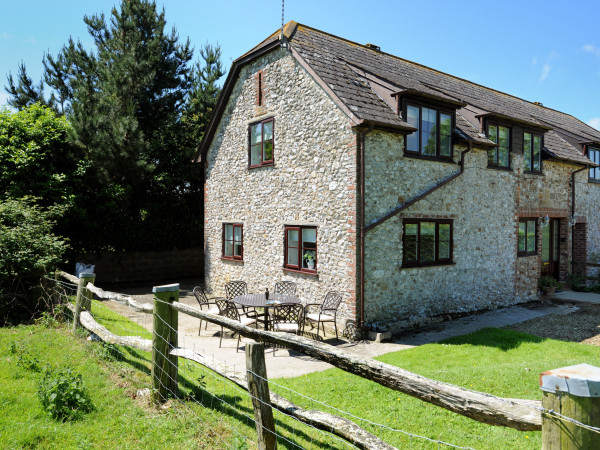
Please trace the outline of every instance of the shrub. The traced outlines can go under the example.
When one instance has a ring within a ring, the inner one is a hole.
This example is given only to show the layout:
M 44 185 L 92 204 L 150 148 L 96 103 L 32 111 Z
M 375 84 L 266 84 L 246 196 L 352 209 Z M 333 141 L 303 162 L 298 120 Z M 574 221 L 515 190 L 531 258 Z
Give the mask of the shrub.
M 81 374 L 76 373 L 69 367 L 55 370 L 46 369 L 39 383 L 37 393 L 40 401 L 44 410 L 49 413 L 52 418 L 60 421 L 75 420 L 79 419 L 84 414 L 94 410 L 92 402 L 83 382 Z
M 35 200 L 31 198 L 0 201 L 0 326 L 8 322 L 16 323 L 28 320 L 47 307 L 41 299 L 40 285 L 44 275 L 58 263 L 67 247 L 66 241 L 52 233 L 54 219 L 64 212 L 63 208 L 55 207 L 44 209 L 35 204 Z

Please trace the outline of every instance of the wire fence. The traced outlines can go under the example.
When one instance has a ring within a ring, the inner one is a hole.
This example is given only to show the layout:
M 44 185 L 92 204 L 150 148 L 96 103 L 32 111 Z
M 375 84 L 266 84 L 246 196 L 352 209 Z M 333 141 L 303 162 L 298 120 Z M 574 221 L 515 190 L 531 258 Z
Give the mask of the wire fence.
M 253 401 L 265 402 L 250 395 L 243 382 L 248 374 L 261 378 L 259 374 L 230 362 L 225 362 L 225 371 L 231 376 L 225 377 L 210 368 L 215 359 L 201 349 L 197 349 L 195 342 L 186 342 L 186 337 L 160 316 L 136 311 L 121 305 L 116 308 L 94 299 L 88 291 L 86 300 L 91 302 L 89 313 L 95 322 L 118 336 L 135 337 L 141 340 L 152 340 L 157 323 L 168 331 L 169 335 L 178 335 L 178 347 L 188 351 L 187 357 L 174 357 L 169 350 L 171 342 L 155 335 L 154 340 L 148 351 L 102 342 L 98 344 L 104 357 L 124 362 L 153 377 L 159 383 L 158 390 L 167 393 L 169 411 L 181 418 L 182 422 L 198 428 L 221 446 L 228 448 L 243 448 L 256 446 L 257 438 L 256 423 L 252 405 Z M 356 415 L 273 381 L 264 379 L 270 384 L 270 389 L 295 404 L 309 405 L 304 410 L 325 412 L 332 416 L 353 422 L 372 435 L 402 448 L 447 448 L 472 449 L 472 447 L 462 446 L 416 434 L 383 423 L 379 423 Z M 276 443 L 283 448 L 362 448 L 341 438 L 338 431 L 333 427 L 316 426 L 299 419 L 297 414 L 288 414 L 284 408 L 274 408 Z M 73 304 L 77 293 L 77 285 L 59 280 L 54 280 L 54 295 L 63 298 L 66 304 Z M 538 413 L 547 414 L 599 434 L 600 429 L 538 406 L 528 406 Z M 157 354 L 164 363 L 159 367 L 153 364 L 153 354 Z M 383 443 L 380 448 L 394 448 Z M 147 387 L 146 393 L 153 393 Z

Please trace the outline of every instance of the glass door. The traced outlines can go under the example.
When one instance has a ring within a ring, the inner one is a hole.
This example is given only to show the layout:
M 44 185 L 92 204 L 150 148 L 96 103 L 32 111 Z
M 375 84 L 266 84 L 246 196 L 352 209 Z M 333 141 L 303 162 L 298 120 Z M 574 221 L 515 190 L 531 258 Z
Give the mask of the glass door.
M 550 276 L 558 279 L 559 273 L 559 258 L 560 236 L 560 219 L 551 219 L 548 226 L 542 228 L 542 276 Z

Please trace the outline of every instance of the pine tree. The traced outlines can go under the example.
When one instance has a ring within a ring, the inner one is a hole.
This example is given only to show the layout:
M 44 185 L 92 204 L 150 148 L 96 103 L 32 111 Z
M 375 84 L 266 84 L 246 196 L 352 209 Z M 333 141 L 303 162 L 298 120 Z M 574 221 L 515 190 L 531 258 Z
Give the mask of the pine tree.
M 198 229 L 202 226 L 201 215 L 202 188 L 200 167 L 191 162 L 216 102 L 219 91 L 216 81 L 223 75 L 220 59 L 220 48 L 206 45 L 199 51 L 205 65 L 198 63 L 192 68 L 193 51 L 188 40 L 181 42 L 175 29 L 167 30 L 164 10 L 158 11 L 155 2 L 146 0 L 122 0 L 120 8 L 113 8 L 108 18 L 102 14 L 83 17 L 94 45 L 89 50 L 71 38 L 56 56 L 45 55 L 43 60 L 45 69 L 44 83 L 53 91 L 47 101 L 43 97 L 43 82 L 36 86 L 27 76 L 24 66 L 20 67 L 18 85 L 10 77 L 8 91 L 18 108 L 35 101 L 49 102 L 71 122 L 69 140 L 87 162 L 84 185 L 79 192 L 78 205 L 81 209 L 82 229 L 98 237 L 97 247 L 121 249 L 162 244 L 166 247 L 198 244 Z M 174 211 L 189 229 L 173 232 L 168 229 L 179 224 L 163 223 L 167 216 L 176 217 Z M 91 242 L 77 229 L 78 240 Z
M 47 102 L 43 94 L 44 86 L 42 81 L 36 86 L 27 74 L 25 64 L 21 62 L 18 68 L 16 84 L 11 73 L 7 75 L 8 86 L 5 87 L 6 92 L 12 96 L 8 101 L 9 105 L 18 110 L 22 110 L 36 103 L 52 107 L 54 106 L 54 98 L 52 95 Z

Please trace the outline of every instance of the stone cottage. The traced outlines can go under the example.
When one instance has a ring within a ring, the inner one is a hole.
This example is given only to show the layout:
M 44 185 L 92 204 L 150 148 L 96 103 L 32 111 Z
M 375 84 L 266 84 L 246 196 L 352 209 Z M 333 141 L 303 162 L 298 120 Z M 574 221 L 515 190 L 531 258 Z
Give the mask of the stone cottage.
M 569 115 L 385 53 L 373 44 L 361 45 L 292 21 L 234 62 L 196 159 L 205 169 L 205 275 L 208 288 L 219 294 L 228 280 L 245 279 L 251 291 L 261 291 L 284 279 L 298 283 L 303 301 L 319 302 L 330 289 L 345 293 L 342 314 L 360 326 L 383 326 L 396 330 L 428 322 L 432 318 L 514 304 L 538 298 L 539 276 L 548 275 L 564 281 L 574 262 L 583 262 L 600 251 L 599 227 L 600 173 L 600 132 Z

